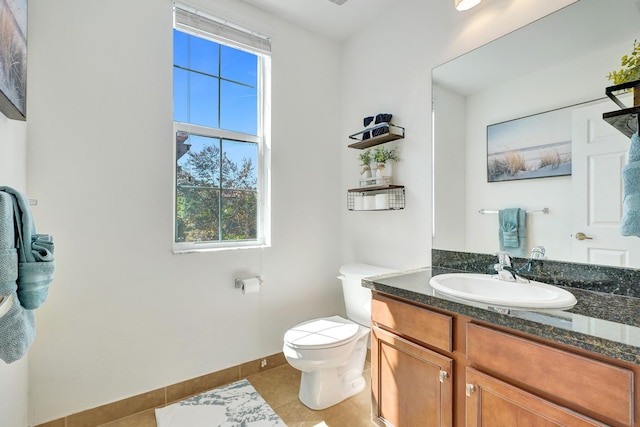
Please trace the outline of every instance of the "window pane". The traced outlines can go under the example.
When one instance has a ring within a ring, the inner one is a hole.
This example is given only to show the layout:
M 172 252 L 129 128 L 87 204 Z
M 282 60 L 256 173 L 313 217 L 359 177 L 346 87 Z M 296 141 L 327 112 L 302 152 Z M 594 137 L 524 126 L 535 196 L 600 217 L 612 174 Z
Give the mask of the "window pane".
M 221 84 L 220 110 L 221 108 L 220 121 L 220 127 L 227 130 L 235 131 L 257 136 L 257 128 L 258 122 L 257 115 L 258 111 L 257 104 L 257 89 L 226 81 L 222 81 Z
M 177 158 L 177 184 L 180 185 L 200 187 L 219 187 L 220 177 L 220 139 L 195 135 L 188 135 L 188 138 L 180 145 L 188 146 L 187 152 L 183 155 Z M 176 149 L 178 155 L 181 151 L 179 140 L 185 138 L 177 136 L 176 141 L 177 145 Z M 186 149 L 182 147 L 182 152 Z
M 188 40 L 189 36 L 182 32 L 178 31 L 174 29 L 173 36 L 174 34 L 173 48 L 174 46 L 174 65 L 182 67 L 188 67 Z
M 218 117 L 218 79 L 189 71 L 189 118 L 188 123 L 215 128 L 219 128 Z
M 198 71 L 215 76 L 219 76 L 219 44 L 205 39 L 190 35 L 189 36 L 189 69 Z
M 219 240 L 219 190 L 208 188 L 202 188 L 186 187 L 177 185 L 176 228 L 175 242 L 190 242 L 213 241 Z
M 220 46 L 221 66 L 221 77 L 227 80 L 230 80 L 254 87 L 257 87 L 258 61 L 258 57 L 254 54 L 226 46 Z
M 188 75 L 187 71 L 174 67 L 173 80 L 174 80 L 173 91 L 174 106 L 173 110 L 174 114 L 174 121 L 182 122 L 184 123 L 188 122 Z
M 223 140 L 222 144 L 223 154 L 222 177 L 222 185 L 224 189 L 257 189 L 257 170 L 258 148 L 257 144 L 237 141 Z
M 222 210 L 221 214 L 222 226 L 222 240 L 245 240 L 257 238 L 257 196 L 255 192 L 251 191 L 222 191 Z

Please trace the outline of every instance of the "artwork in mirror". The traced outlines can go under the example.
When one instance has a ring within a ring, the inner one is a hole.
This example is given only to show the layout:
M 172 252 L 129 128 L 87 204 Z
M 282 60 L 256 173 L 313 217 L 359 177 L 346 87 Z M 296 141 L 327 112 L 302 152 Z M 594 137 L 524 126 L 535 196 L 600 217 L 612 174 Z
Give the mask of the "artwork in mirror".
M 556 12 L 433 69 L 434 141 L 434 227 L 433 249 L 480 253 L 494 253 L 499 249 L 497 217 L 478 213 L 481 209 L 496 210 L 513 207 L 531 210 L 548 207 L 549 215 L 530 215 L 527 220 L 527 254 L 535 246 L 545 247 L 547 259 L 583 263 L 640 268 L 640 239 L 620 236 L 619 225 L 622 212 L 620 171 L 626 160 L 630 140 L 602 119 L 602 113 L 620 108 L 605 95 L 605 88 L 612 85 L 607 76 L 636 38 L 640 12 L 634 0 L 618 0 L 615 7 L 600 0 L 581 0 Z M 487 127 L 548 111 L 558 111 L 571 105 L 569 135 L 572 152 L 560 155 L 571 155 L 571 174 L 542 179 L 503 180 L 489 183 L 487 177 Z M 605 151 L 595 152 L 592 147 L 605 147 Z M 578 240 L 579 233 L 592 238 Z
M 27 27 L 27 0 L 8 0 L 0 2 L 0 112 L 11 119 L 26 120 L 26 95 Z
M 488 182 L 541 178 L 557 176 L 571 175 L 571 108 L 567 107 L 514 120 L 493 124 L 487 126 L 487 178 Z

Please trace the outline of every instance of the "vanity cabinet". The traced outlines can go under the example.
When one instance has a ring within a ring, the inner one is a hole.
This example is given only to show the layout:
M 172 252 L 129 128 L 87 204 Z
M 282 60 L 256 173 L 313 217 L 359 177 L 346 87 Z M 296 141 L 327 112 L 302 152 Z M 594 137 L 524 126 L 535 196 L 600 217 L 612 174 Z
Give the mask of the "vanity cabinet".
M 372 300 L 372 319 L 373 319 L 371 352 L 373 421 L 379 426 L 453 426 L 453 359 L 428 348 L 426 343 L 431 343 L 433 347 L 447 351 L 451 348 L 452 333 L 452 318 L 401 302 L 378 296 Z
M 528 336 L 512 330 L 457 314 L 431 308 L 374 291 L 372 305 L 372 392 L 374 420 L 398 427 L 413 426 L 499 427 L 514 426 L 638 426 L 638 402 L 634 400 L 639 387 L 637 376 L 640 372 L 638 365 L 606 359 L 590 352 Z
M 612 424 L 628 426 L 633 425 L 633 371 L 626 369 L 510 334 L 472 323 L 467 323 L 467 358 L 471 366 L 516 385 L 520 384 L 525 388 L 547 398 L 551 406 L 551 402 L 561 403 L 580 413 L 595 416 Z M 467 402 L 468 410 L 467 414 L 468 420 L 500 412 L 495 409 L 485 408 L 484 403 L 478 404 L 473 402 L 485 400 L 471 389 L 477 388 L 472 378 L 467 377 L 467 396 L 474 398 Z M 530 412 L 544 414 L 550 418 L 557 411 L 549 409 L 548 413 L 540 409 Z M 474 417 L 474 409 L 484 409 Z M 517 409 L 525 411 L 526 405 L 520 405 Z
M 553 426 L 560 425 L 576 427 L 591 426 L 602 426 L 602 424 L 563 407 L 554 404 L 547 400 L 542 399 L 519 388 L 482 373 L 472 368 L 467 368 L 466 373 L 467 406 L 466 427 L 495 426 Z

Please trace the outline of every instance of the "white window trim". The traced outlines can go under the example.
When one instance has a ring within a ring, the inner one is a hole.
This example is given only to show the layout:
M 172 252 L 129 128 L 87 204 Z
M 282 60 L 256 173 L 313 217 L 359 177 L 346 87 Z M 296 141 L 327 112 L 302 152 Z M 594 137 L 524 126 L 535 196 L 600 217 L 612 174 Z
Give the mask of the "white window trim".
M 263 51 L 246 48 L 217 37 L 213 35 L 206 35 L 213 41 L 255 54 L 258 58 L 259 75 L 258 86 L 258 136 L 177 122 L 173 122 L 172 144 L 173 160 L 172 234 L 173 254 L 271 247 L 271 241 L 271 103 L 271 56 Z M 258 195 L 257 235 L 256 239 L 243 240 L 193 242 L 176 242 L 176 206 L 177 200 L 176 175 L 177 171 L 176 144 L 176 131 L 185 131 L 190 133 L 224 139 L 241 140 L 258 143 L 257 191 Z M 179 30 L 200 37 L 204 37 L 202 33 L 190 31 L 182 26 L 178 27 L 173 26 Z M 211 18 L 206 14 L 207 19 Z

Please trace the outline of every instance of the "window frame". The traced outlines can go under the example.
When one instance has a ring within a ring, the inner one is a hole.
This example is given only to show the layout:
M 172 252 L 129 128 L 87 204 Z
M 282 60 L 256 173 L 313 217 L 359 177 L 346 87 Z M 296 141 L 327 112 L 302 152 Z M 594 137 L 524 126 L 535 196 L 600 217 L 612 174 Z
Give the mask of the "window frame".
M 263 50 L 242 46 L 235 42 L 196 29 L 192 31 L 183 25 L 177 26 L 174 19 L 173 29 L 223 45 L 250 53 L 257 56 L 258 63 L 257 94 L 258 111 L 257 136 L 244 133 L 180 122 L 172 120 L 173 125 L 172 142 L 173 162 L 172 245 L 173 253 L 182 253 L 270 247 L 271 239 L 270 192 L 271 188 L 270 171 L 271 150 L 270 145 L 270 125 L 271 119 L 270 104 L 271 56 Z M 244 240 L 226 240 L 191 242 L 176 242 L 177 196 L 177 163 L 176 136 L 178 132 L 182 132 L 207 137 L 243 142 L 256 143 L 258 149 L 256 171 L 257 183 L 256 187 L 257 197 L 257 219 L 256 238 Z M 175 66 L 172 60 L 172 71 Z

